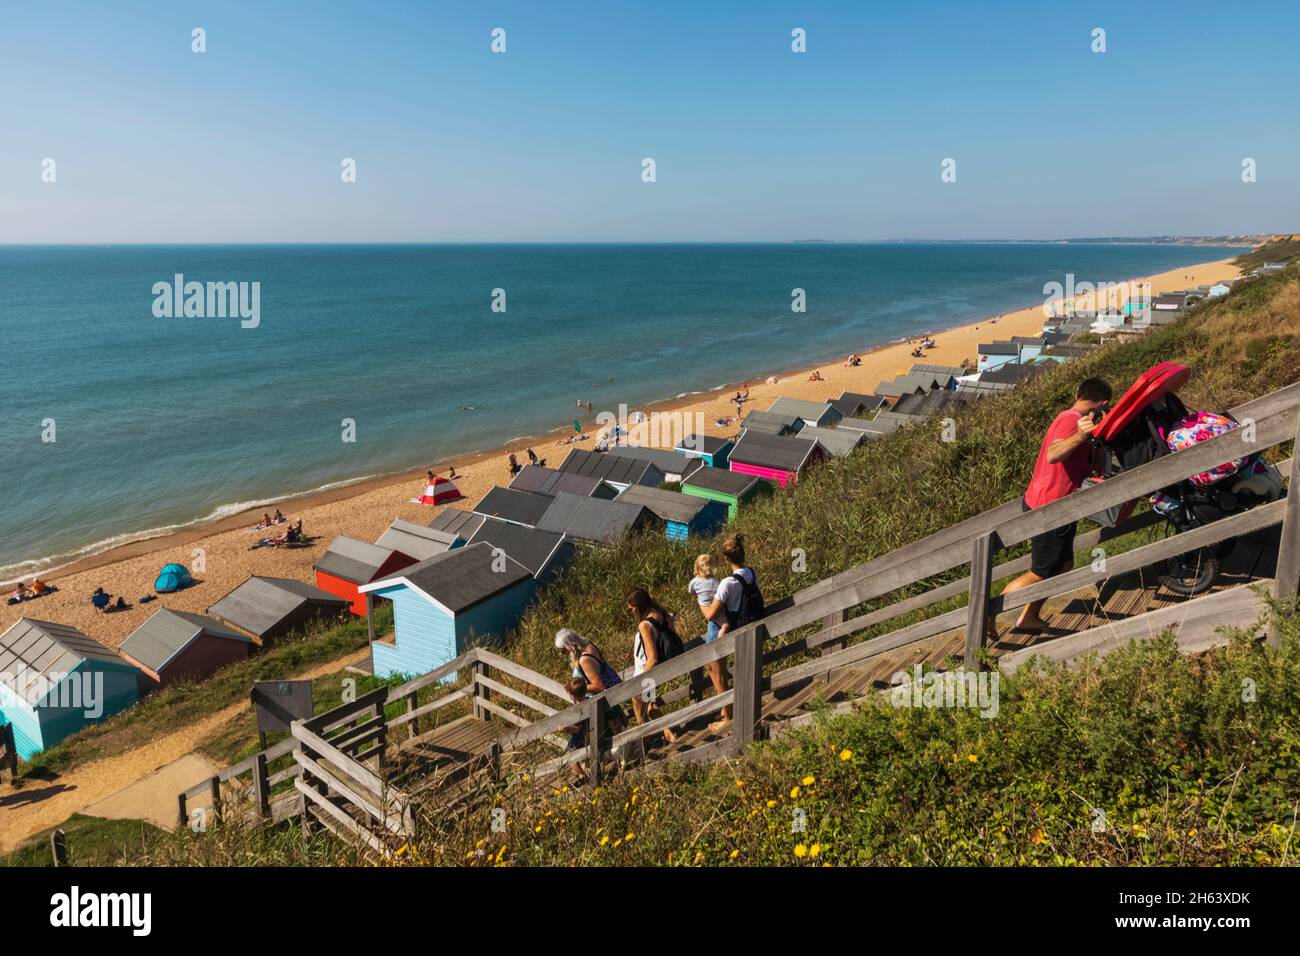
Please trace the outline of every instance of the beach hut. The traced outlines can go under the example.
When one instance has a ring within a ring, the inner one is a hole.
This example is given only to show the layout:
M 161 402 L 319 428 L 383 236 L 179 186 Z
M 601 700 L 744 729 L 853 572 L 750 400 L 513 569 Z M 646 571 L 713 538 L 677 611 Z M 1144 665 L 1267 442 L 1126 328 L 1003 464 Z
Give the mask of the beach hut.
M 770 485 L 756 476 L 718 468 L 710 469 L 700 469 L 684 481 L 681 488 L 683 494 L 721 503 L 727 507 L 729 521 L 734 520 L 741 504 L 749 502 L 761 493 L 770 489 Z
M 444 505 L 464 498 L 464 496 L 450 479 L 440 476 L 435 476 L 432 481 L 428 482 L 422 495 L 417 498 L 411 499 L 412 502 L 427 505 Z
M 953 406 L 959 406 L 965 402 L 966 398 L 954 391 L 936 390 L 923 395 L 904 396 L 897 401 L 891 409 L 894 413 L 927 418 L 937 413 L 951 413 Z
M 123 658 L 75 628 L 55 623 L 21 618 L 0 636 L 0 692 L 0 724 L 11 723 L 17 752 L 26 761 L 84 727 L 103 720 L 137 702 L 141 673 Z
M 180 680 L 202 678 L 227 665 L 247 658 L 254 644 L 251 638 L 206 616 L 161 608 L 131 633 L 118 650 L 124 659 L 141 670 L 154 687 L 161 688 Z
M 633 484 L 656 486 L 666 481 L 663 472 L 650 461 L 633 457 L 617 456 L 575 449 L 569 452 L 559 470 L 566 473 L 583 475 L 600 479 L 619 491 Z
M 801 430 L 800 437 L 817 441 L 832 458 L 842 458 L 848 455 L 866 440 L 865 432 L 854 428 L 838 428 L 812 427 Z
M 737 442 L 729 457 L 730 471 L 754 475 L 771 481 L 783 488 L 797 480 L 797 475 L 811 465 L 826 458 L 826 451 L 814 440 L 751 432 L 747 429 Z
M 898 376 L 893 379 L 880 382 L 875 389 L 875 394 L 883 400 L 882 407 L 886 407 L 903 395 L 914 394 L 923 394 L 929 390 L 929 386 L 920 383 L 906 376 Z
M 373 618 L 368 616 L 371 638 L 372 673 L 378 678 L 426 673 L 457 657 L 475 643 L 501 637 L 513 627 L 534 595 L 535 581 L 526 567 L 484 541 L 458 548 L 403 569 L 396 575 L 362 586 L 361 593 L 390 600 L 393 604 L 394 632 L 378 640 L 373 639 Z
M 577 540 L 602 544 L 612 543 L 622 534 L 652 526 L 658 519 L 643 506 L 621 501 L 586 498 L 560 492 L 537 526 L 539 529 L 566 535 Z
M 977 344 L 977 371 L 982 372 L 999 368 L 1019 361 L 1020 348 L 1018 344 L 1010 341 L 997 341 L 989 343 Z
M 488 518 L 477 530 L 469 543 L 485 543 L 502 552 L 528 569 L 539 586 L 544 586 L 553 582 L 573 560 L 577 550 L 573 541 L 564 535 Z
M 765 411 L 754 411 L 747 414 L 741 422 L 742 431 L 750 431 L 754 433 L 763 433 L 782 436 L 793 436 L 803 427 L 803 420 L 796 415 L 789 415 L 772 413 Z
M 1231 290 L 1231 286 L 1226 283 L 1221 282 L 1211 285 L 1207 292 L 1207 298 L 1218 298 L 1227 295 Z
M 215 615 L 228 624 L 258 639 L 263 643 L 326 618 L 337 617 L 349 610 L 351 601 L 298 580 L 260 576 L 252 576 L 207 609 L 207 613 Z
M 729 453 L 734 444 L 734 440 L 700 434 L 691 434 L 682 439 L 674 448 L 674 452 L 689 459 L 700 461 L 710 468 L 726 468 Z M 684 470 L 683 481 L 688 476 Z
M 416 561 L 421 561 L 463 545 L 466 540 L 455 533 L 438 530 L 401 519 L 395 519 L 375 543 L 379 548 L 399 552 L 412 558 Z M 466 514 L 463 512 L 453 512 L 449 510 L 443 514 Z
M 317 587 L 349 602 L 352 613 L 357 616 L 365 616 L 365 599 L 357 590 L 359 586 L 389 575 L 417 561 L 416 557 L 399 551 L 395 551 L 342 535 L 336 538 L 314 566 Z
M 195 583 L 188 568 L 179 564 L 171 563 L 164 566 L 155 580 L 154 589 L 157 593 L 171 593 L 193 585 Z
M 449 508 L 438 514 L 428 525 L 431 530 L 458 538 L 462 543 L 468 540 L 485 519 L 482 515 L 476 514 L 471 511 L 453 509 Z
M 843 391 L 838 399 L 831 400 L 827 403 L 840 412 L 842 418 L 867 416 L 875 412 L 883 405 L 885 400 L 881 396 Z
M 723 503 L 666 489 L 632 486 L 620 494 L 618 501 L 643 506 L 665 524 L 667 539 L 677 541 L 684 541 L 692 534 L 711 535 L 725 525 L 728 518 L 728 509 Z
M 575 473 L 568 473 L 542 466 L 531 464 L 522 468 L 509 485 L 510 489 L 552 496 L 562 491 L 587 497 L 595 497 L 611 499 L 617 495 L 617 490 L 599 478 Z
M 782 397 L 775 400 L 766 412 L 781 418 L 792 417 L 796 418 L 802 423 L 802 427 L 823 427 L 833 425 L 844 416 L 828 402 L 819 402 Z
M 672 450 L 620 445 L 608 448 L 607 457 L 630 459 L 649 463 L 662 474 L 664 482 L 680 482 L 684 465 L 682 458 Z
M 477 514 L 531 527 L 535 527 L 538 521 L 553 501 L 552 496 L 497 486 L 491 489 L 472 509 Z

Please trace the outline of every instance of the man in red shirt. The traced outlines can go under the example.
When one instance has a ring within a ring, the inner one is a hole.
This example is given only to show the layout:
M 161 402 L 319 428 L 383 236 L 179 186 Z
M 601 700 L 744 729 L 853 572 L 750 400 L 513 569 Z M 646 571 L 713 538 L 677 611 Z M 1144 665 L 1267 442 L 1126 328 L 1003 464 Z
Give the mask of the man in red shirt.
M 1024 510 L 1041 507 L 1066 496 L 1079 488 L 1091 471 L 1092 449 L 1089 438 L 1112 394 L 1110 385 L 1099 378 L 1088 378 L 1079 385 L 1074 403 L 1054 419 L 1043 439 L 1033 473 L 1022 503 Z M 1008 584 L 1002 594 L 1018 590 L 1069 570 L 1073 566 L 1075 521 L 1067 525 L 1036 536 L 1031 540 L 1031 570 Z M 1040 616 L 1043 600 L 1026 604 L 1016 624 L 1016 631 L 1034 633 L 1041 632 L 1047 625 Z

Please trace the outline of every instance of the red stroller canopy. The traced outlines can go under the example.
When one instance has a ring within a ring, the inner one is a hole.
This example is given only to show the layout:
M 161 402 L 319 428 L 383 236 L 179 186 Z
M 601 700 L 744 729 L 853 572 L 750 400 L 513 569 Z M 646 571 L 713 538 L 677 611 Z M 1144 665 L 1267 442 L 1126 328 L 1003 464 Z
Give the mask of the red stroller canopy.
M 1120 433 L 1135 420 L 1139 413 L 1155 401 L 1171 393 L 1176 393 L 1187 381 L 1192 373 L 1189 367 L 1173 362 L 1164 362 L 1154 366 L 1137 379 L 1104 417 L 1092 434 L 1097 441 L 1106 442 Z

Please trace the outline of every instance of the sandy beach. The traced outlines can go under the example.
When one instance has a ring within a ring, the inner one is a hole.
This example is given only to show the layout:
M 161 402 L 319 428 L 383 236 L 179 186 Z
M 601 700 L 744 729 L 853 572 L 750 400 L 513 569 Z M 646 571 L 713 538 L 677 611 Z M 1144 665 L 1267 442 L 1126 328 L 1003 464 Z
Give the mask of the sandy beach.
M 424 468 L 409 474 L 372 480 L 277 505 L 291 519 L 302 518 L 305 532 L 316 540 L 311 547 L 293 550 L 267 548 L 248 550 L 262 535 L 251 531 L 265 507 L 164 537 L 140 541 L 87 558 L 43 577 L 59 591 L 31 602 L 0 608 L 0 631 L 22 616 L 74 626 L 114 649 L 160 606 L 200 613 L 252 574 L 314 580 L 313 565 L 335 536 L 342 534 L 373 542 L 396 517 L 427 524 L 438 510 L 410 502 L 424 487 Z M 915 362 L 956 366 L 966 358 L 974 362 L 978 343 L 1040 333 L 1044 318 L 1042 302 L 1029 307 L 957 328 L 928 330 L 938 343 L 919 360 L 910 356 L 913 345 L 900 342 L 860 353 L 861 365 L 846 367 L 843 355 L 831 363 L 784 373 L 758 370 L 748 382 L 749 401 L 744 410 L 765 409 L 778 397 L 820 400 L 837 397 L 844 390 L 871 393 L 880 381 L 904 372 Z M 434 465 L 445 476 L 448 464 L 455 464 L 458 485 L 466 499 L 448 507 L 469 508 L 494 485 L 509 483 L 507 453 L 516 452 L 524 463 L 528 446 L 551 465 L 558 465 L 571 447 L 593 448 L 593 439 L 565 448 L 556 434 L 520 441 L 493 452 Z M 734 435 L 737 424 L 717 425 L 716 421 L 736 415 L 732 399 L 740 383 L 731 382 L 707 394 L 648 406 L 644 411 L 675 411 L 701 415 L 709 435 Z M 1238 269 L 1225 259 L 1132 280 L 1150 283 L 1153 294 L 1235 277 Z M 200 584 L 142 606 L 137 600 L 150 592 L 159 567 L 171 561 L 191 566 Z M 97 586 L 132 603 L 131 609 L 107 615 L 92 609 L 88 598 Z M 1075 303 L 1076 308 L 1091 308 L 1090 298 L 1082 295 Z M 815 371 L 823 380 L 809 381 Z

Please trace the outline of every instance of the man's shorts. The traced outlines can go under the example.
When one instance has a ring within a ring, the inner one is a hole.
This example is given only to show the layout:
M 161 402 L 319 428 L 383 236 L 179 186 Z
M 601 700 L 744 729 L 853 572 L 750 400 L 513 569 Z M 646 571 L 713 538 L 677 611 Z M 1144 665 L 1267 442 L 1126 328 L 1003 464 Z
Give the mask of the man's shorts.
M 1044 579 L 1058 575 L 1064 570 L 1065 566 L 1073 560 L 1075 535 L 1077 522 L 1072 522 L 1065 526 L 1045 532 L 1031 538 L 1031 572 Z M 1022 510 L 1027 511 L 1032 510 L 1022 498 Z

